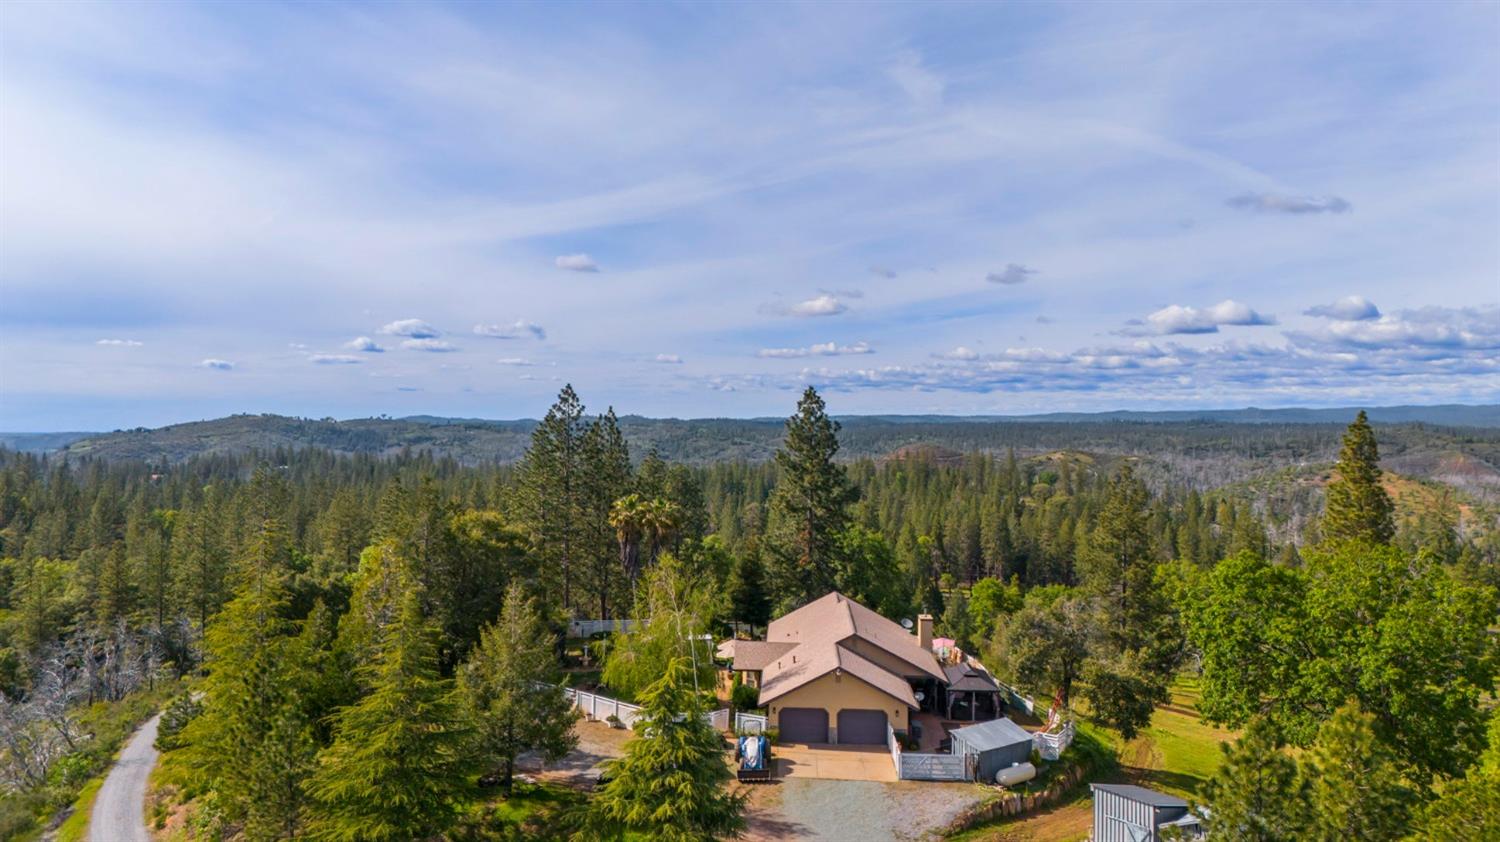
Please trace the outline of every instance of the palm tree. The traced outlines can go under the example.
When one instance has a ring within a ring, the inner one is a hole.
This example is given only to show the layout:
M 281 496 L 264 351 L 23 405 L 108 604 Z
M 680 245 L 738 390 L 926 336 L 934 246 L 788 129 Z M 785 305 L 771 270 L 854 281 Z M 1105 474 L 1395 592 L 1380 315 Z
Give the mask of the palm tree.
M 639 494 L 631 493 L 615 501 L 609 515 L 609 523 L 616 529 L 620 552 L 621 563 L 633 587 L 636 581 L 640 567 L 639 557 L 640 543 L 644 529 L 643 523 L 644 503 Z

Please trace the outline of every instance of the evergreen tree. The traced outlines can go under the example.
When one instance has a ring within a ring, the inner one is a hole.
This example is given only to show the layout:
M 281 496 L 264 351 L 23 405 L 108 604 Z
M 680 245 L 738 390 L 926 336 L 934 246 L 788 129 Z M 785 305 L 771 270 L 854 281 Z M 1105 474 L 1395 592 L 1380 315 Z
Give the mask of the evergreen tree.
M 532 435 L 531 444 L 516 470 L 516 480 L 511 496 L 511 508 L 529 534 L 537 561 L 553 586 L 563 607 L 574 606 L 574 588 L 581 553 L 586 550 L 587 534 L 583 519 L 585 508 L 585 481 L 583 465 L 583 440 L 587 429 L 583 419 L 584 408 L 572 386 L 567 384 Z
M 809 386 L 799 402 L 797 413 L 786 421 L 786 437 L 776 456 L 778 479 L 771 500 L 773 550 L 778 569 L 775 581 L 782 587 L 781 602 L 788 606 L 808 601 L 839 587 L 838 539 L 849 523 L 848 507 L 857 497 L 857 492 L 849 482 L 844 468 L 833 461 L 839 447 L 837 437 L 839 425 L 827 416 L 823 399 Z
M 1336 468 L 1337 478 L 1329 484 L 1326 494 L 1326 508 L 1322 524 L 1323 538 L 1329 541 L 1362 541 L 1378 544 L 1389 544 L 1395 533 L 1393 503 L 1381 484 L 1378 449 L 1374 434 L 1365 414 L 1362 410 L 1345 433 Z
M 319 765 L 307 787 L 313 798 L 311 830 L 315 838 L 346 842 L 404 842 L 440 834 L 456 819 L 458 805 L 469 786 L 471 734 L 462 720 L 460 704 L 451 685 L 438 677 L 435 630 L 422 613 L 418 587 L 408 587 L 401 598 L 399 613 L 379 654 L 367 668 L 371 690 L 363 699 L 337 713 L 332 745 L 319 756 Z
M 1307 838 L 1319 842 L 1342 842 L 1347 839 L 1377 842 L 1402 838 L 1408 830 L 1410 808 L 1415 796 L 1403 783 L 1403 775 L 1392 752 L 1379 741 L 1372 726 L 1373 717 L 1361 710 L 1357 702 L 1351 702 L 1338 710 L 1321 728 L 1307 760 L 1311 811 Z
M 460 676 L 466 704 L 477 728 L 477 748 L 484 763 L 500 769 L 502 786 L 508 794 L 512 784 L 516 757 L 523 752 L 535 751 L 551 762 L 560 759 L 578 743 L 571 729 L 578 715 L 559 686 L 540 684 L 554 679 L 555 667 L 553 637 L 532 600 L 525 597 L 520 587 L 513 584 L 506 594 L 500 619 L 482 631 L 480 642 Z
M 278 556 L 282 542 L 280 521 L 270 512 L 260 525 L 258 539 L 242 565 L 240 588 L 205 636 L 208 673 L 200 687 L 204 700 L 202 713 L 185 726 L 183 741 L 189 746 L 188 761 L 215 792 L 229 820 L 242 822 L 248 840 L 294 837 L 301 820 L 303 802 L 302 785 L 314 751 L 309 722 L 304 718 L 296 688 L 301 665 L 290 653 L 291 636 L 295 630 L 287 616 L 289 605 L 284 569 Z
M 702 842 L 736 836 L 744 826 L 742 813 L 744 796 L 727 788 L 732 775 L 724 759 L 722 739 L 704 719 L 704 697 L 693 688 L 690 660 L 680 657 L 670 660 L 661 676 L 641 693 L 642 719 L 636 726 L 636 737 L 626 745 L 625 756 L 606 765 L 609 780 L 589 803 L 587 827 L 575 840 L 622 839 L 628 831 L 666 842 Z
M 1294 760 L 1283 751 L 1273 725 L 1265 719 L 1257 718 L 1250 722 L 1243 735 L 1232 744 L 1222 744 L 1223 758 L 1219 769 L 1207 787 L 1210 808 L 1207 825 L 1211 839 L 1229 842 L 1282 842 L 1301 838 L 1307 827 L 1307 792 Z
M 1414 838 L 1434 842 L 1465 842 L 1482 839 L 1500 839 L 1500 708 L 1491 712 L 1488 748 L 1463 778 L 1451 780 L 1443 787 L 1440 794 L 1421 811 Z
M 757 552 L 746 552 L 737 559 L 731 584 L 730 599 L 733 619 L 755 627 L 768 625 L 772 608 L 764 579 L 764 570 Z

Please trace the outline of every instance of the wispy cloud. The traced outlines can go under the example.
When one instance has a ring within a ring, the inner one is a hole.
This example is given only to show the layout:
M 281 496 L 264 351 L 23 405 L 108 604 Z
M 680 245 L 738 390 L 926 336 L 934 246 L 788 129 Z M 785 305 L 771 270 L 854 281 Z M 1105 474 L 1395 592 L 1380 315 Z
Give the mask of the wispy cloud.
M 934 72 L 924 65 L 921 54 L 909 49 L 903 51 L 886 69 L 887 76 L 909 99 L 916 106 L 927 109 L 934 108 L 942 104 L 946 83 L 942 76 Z
M 457 351 L 457 347 L 451 343 L 443 340 L 430 338 L 415 338 L 402 341 L 400 347 L 406 350 L 440 353 L 445 353 Z
M 1015 285 L 1024 283 L 1031 275 L 1038 274 L 1036 270 L 1020 264 L 1010 263 L 1003 270 L 996 272 L 991 272 L 986 275 L 986 280 L 992 283 L 1007 285 Z
M 554 261 L 557 268 L 574 272 L 597 273 L 600 269 L 596 261 L 587 254 L 579 253 L 575 254 L 558 256 Z
M 359 364 L 363 361 L 358 357 L 353 355 L 341 354 L 314 353 L 309 356 L 309 361 L 318 365 L 342 365 Z
M 1251 211 L 1299 215 L 1328 213 L 1339 214 L 1351 211 L 1353 206 L 1345 199 L 1335 196 L 1303 196 L 1266 193 L 1245 193 L 1230 198 L 1225 202 L 1232 208 Z
M 869 268 L 870 273 L 876 276 L 887 279 L 893 279 L 898 277 L 898 273 L 894 270 L 888 267 L 876 265 Z
M 500 358 L 496 360 L 497 364 L 518 367 L 529 367 L 535 364 L 528 359 L 519 357 L 507 357 L 505 358 Z
M 803 358 L 815 356 L 837 356 L 871 354 L 874 350 L 865 342 L 860 342 L 841 346 L 834 342 L 821 343 L 799 348 L 771 348 L 758 350 L 756 357 L 778 359 Z
M 234 363 L 226 360 L 214 358 L 203 359 L 199 364 L 202 367 L 217 370 L 226 371 L 231 370 L 235 367 Z
M 381 327 L 378 332 L 382 334 L 409 337 L 415 339 L 423 339 L 437 337 L 441 333 L 434 327 L 421 319 L 411 318 L 391 322 Z
M 1340 299 L 1330 304 L 1314 306 L 1304 311 L 1305 315 L 1347 321 L 1360 321 L 1379 318 L 1381 314 L 1375 304 L 1363 296 L 1352 295 Z
M 526 338 L 545 340 L 547 335 L 545 330 L 542 326 L 523 320 L 518 320 L 510 324 L 478 324 L 474 326 L 473 331 L 476 335 L 504 340 Z
M 145 344 L 141 341 L 126 339 L 112 339 L 98 339 L 95 344 L 101 346 L 128 347 L 140 347 Z
M 367 353 L 383 353 L 385 349 L 379 345 L 372 339 L 366 336 L 361 336 L 347 342 L 344 346 L 347 349 Z
M 654 362 L 661 364 L 682 364 L 683 360 L 679 355 L 673 354 L 659 353 L 654 358 Z

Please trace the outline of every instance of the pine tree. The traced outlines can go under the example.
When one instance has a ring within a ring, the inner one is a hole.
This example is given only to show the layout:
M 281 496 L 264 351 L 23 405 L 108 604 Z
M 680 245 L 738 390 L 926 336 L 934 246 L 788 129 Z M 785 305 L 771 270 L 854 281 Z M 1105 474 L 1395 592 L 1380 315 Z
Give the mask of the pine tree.
M 1344 435 L 1340 456 L 1335 469 L 1337 477 L 1327 488 L 1327 503 L 1322 525 L 1322 534 L 1326 541 L 1362 541 L 1378 544 L 1389 544 L 1394 535 L 1393 503 L 1381 484 L 1378 449 L 1374 434 L 1365 414 L 1362 410 Z
M 1402 772 L 1392 751 L 1378 740 L 1373 725 L 1373 716 L 1362 711 L 1357 702 L 1351 702 L 1338 710 L 1321 728 L 1307 760 L 1311 811 L 1307 838 L 1319 842 L 1337 842 L 1354 839 L 1376 842 L 1399 839 L 1406 835 L 1414 793 L 1404 785 Z
M 470 786 L 471 735 L 462 718 L 460 705 L 450 682 L 438 678 L 435 630 L 422 613 L 418 587 L 405 588 L 399 613 L 374 663 L 368 665 L 370 692 L 357 703 L 338 712 L 332 745 L 319 756 L 319 765 L 307 787 L 313 798 L 311 832 L 316 838 L 344 842 L 402 842 L 440 834 L 455 821 L 457 805 Z
M 564 608 L 574 606 L 574 585 L 581 554 L 587 547 L 587 527 L 583 521 L 585 508 L 585 480 L 583 468 L 584 408 L 572 386 L 567 384 L 532 435 L 531 444 L 517 469 L 514 489 L 510 496 L 511 508 L 528 533 L 543 574 L 552 582 Z
M 1305 784 L 1299 776 L 1296 762 L 1284 751 L 1272 725 L 1263 718 L 1252 719 L 1241 738 L 1221 747 L 1224 755 L 1219 769 L 1207 788 L 1209 805 L 1208 828 L 1211 838 L 1228 842 L 1279 842 L 1301 838 L 1307 827 L 1307 796 Z
M 809 600 L 836 588 L 839 581 L 838 536 L 849 524 L 848 506 L 857 499 L 857 491 L 849 482 L 844 468 L 833 461 L 839 447 L 837 437 L 839 425 L 827 416 L 824 402 L 812 387 L 807 388 L 798 404 L 798 412 L 787 420 L 785 441 L 776 454 L 778 478 L 771 500 L 773 549 L 778 568 L 776 580 L 784 590 L 780 601 L 791 606 Z
M 532 599 L 526 598 L 520 587 L 513 584 L 506 594 L 500 619 L 482 631 L 480 643 L 460 675 L 466 705 L 477 728 L 477 748 L 484 763 L 501 770 L 501 783 L 507 794 L 511 787 L 517 755 L 534 750 L 551 762 L 567 754 L 578 742 L 571 729 L 578 715 L 560 687 L 538 683 L 551 680 L 556 670 L 552 636 Z
M 188 746 L 188 761 L 213 788 L 229 820 L 243 822 L 247 838 L 255 840 L 291 837 L 299 825 L 303 800 L 301 786 L 311 762 L 313 745 L 309 724 L 302 714 L 294 683 L 300 679 L 299 664 L 288 653 L 294 627 L 287 617 L 289 603 L 284 570 L 274 559 L 280 525 L 270 517 L 262 524 L 258 542 L 245 559 L 239 590 L 206 633 L 207 675 L 202 684 L 203 712 L 186 726 L 182 739 Z
M 737 559 L 731 584 L 730 599 L 733 620 L 750 624 L 752 628 L 767 625 L 771 617 L 772 606 L 765 586 L 763 566 L 758 553 L 746 552 Z
M 742 794 L 727 789 L 732 774 L 724 760 L 722 738 L 703 718 L 704 702 L 692 686 L 690 660 L 675 657 L 660 677 L 640 694 L 643 721 L 636 723 L 637 736 L 626 745 L 624 757 L 606 765 L 609 781 L 590 801 L 586 828 L 575 840 L 622 839 L 628 831 L 666 842 L 702 842 L 734 836 L 744 827 Z

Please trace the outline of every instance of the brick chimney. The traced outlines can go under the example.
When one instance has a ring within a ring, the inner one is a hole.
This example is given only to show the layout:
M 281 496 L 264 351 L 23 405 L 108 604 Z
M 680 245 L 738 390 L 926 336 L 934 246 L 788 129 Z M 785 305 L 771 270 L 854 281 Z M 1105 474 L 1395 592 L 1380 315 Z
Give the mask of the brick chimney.
M 933 616 L 929 614 L 920 614 L 917 619 L 916 628 L 919 646 L 925 651 L 931 651 L 932 647 L 934 620 Z

